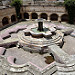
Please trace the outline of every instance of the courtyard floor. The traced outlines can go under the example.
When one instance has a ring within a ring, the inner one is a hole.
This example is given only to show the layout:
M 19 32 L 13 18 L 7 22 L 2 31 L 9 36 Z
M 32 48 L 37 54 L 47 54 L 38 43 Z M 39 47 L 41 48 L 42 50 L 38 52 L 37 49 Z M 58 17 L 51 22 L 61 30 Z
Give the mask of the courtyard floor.
M 16 64 L 23 64 L 29 62 L 29 61 L 38 66 L 42 68 L 43 68 L 48 65 L 48 63 L 47 65 L 45 61 L 46 59 L 44 58 L 51 55 L 48 53 L 42 55 L 38 53 L 31 53 L 27 51 L 24 51 L 24 50 L 20 48 L 20 49 L 16 47 L 13 48 L 11 48 L 7 49 L 6 53 L 5 54 L 6 57 L 10 56 L 14 56 L 17 60 L 16 59 Z
M 42 55 L 38 53 L 32 53 L 25 51 L 21 48 L 14 47 L 12 48 L 8 48 L 5 54 L 6 58 L 8 56 L 14 56 L 17 60 L 16 59 L 16 64 L 23 64 L 29 61 L 33 63 L 42 68 L 43 68 L 48 65 L 45 61 L 46 61 L 46 58 L 44 58 L 51 55 L 48 53 Z M 70 36 L 69 34 L 69 36 L 65 36 L 64 38 L 65 42 L 62 48 L 64 51 L 70 55 L 75 55 L 75 38 Z M 4 33 L 5 31 L 6 30 L 10 28 L 14 27 L 18 25 L 30 25 L 34 22 L 30 21 L 32 22 L 21 22 L 16 24 L 1 31 L 0 33 Z M 18 31 L 20 32 L 11 34 L 11 38 L 10 36 L 11 40 L 13 37 L 18 39 L 18 38 L 17 34 L 19 33 L 19 35 L 21 31 Z M 73 25 L 71 25 L 63 23 L 62 24 L 69 27 L 75 28 L 75 26 Z M 56 22 L 54 23 L 58 25 L 61 23 L 56 23 Z M 9 38 L 8 39 L 9 41 Z

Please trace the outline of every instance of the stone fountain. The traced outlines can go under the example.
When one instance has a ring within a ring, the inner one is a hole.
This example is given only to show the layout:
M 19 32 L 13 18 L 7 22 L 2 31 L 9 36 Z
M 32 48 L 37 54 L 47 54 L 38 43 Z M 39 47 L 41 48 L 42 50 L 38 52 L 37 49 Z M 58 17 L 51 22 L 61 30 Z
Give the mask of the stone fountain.
M 52 37 L 57 35 L 52 34 L 55 33 L 57 34 L 56 31 L 56 29 L 52 26 L 45 24 L 43 19 L 38 19 L 37 22 L 37 24 L 30 25 L 26 28 L 28 29 L 23 30 L 23 32 L 21 36 L 20 37 L 20 45 L 23 46 L 24 50 L 26 50 L 32 52 L 36 52 L 40 53 L 41 51 L 41 53 L 48 52 L 48 48 L 49 46 L 54 44 L 57 43 L 62 42 L 62 39 L 64 38 L 61 38 L 57 40 L 56 39 L 58 37 L 56 37 L 53 39 Z M 55 41 L 53 40 L 55 39 Z

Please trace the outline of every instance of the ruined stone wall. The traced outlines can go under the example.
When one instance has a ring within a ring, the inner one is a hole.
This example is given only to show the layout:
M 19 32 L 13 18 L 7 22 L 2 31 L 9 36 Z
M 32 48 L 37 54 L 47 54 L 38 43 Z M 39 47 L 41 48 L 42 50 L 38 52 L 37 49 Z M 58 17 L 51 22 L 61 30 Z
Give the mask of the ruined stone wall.
M 9 20 L 9 24 L 11 24 L 11 16 L 16 14 L 15 10 L 16 9 L 12 7 L 10 8 L 0 9 L 0 27 L 3 27 L 2 23 L 2 19 L 5 17 L 7 17 Z
M 28 6 L 23 6 L 21 10 L 21 15 L 23 20 L 24 18 L 24 13 L 28 13 L 29 15 L 29 19 L 33 19 L 30 17 L 32 17 L 32 13 L 37 13 L 38 17 L 38 20 L 40 18 L 42 13 L 48 14 L 47 15 L 47 20 L 50 20 L 50 15 L 53 14 L 57 14 L 58 16 L 58 21 L 62 20 L 61 19 L 61 17 L 63 14 L 67 14 L 64 7 L 58 7 L 46 5 L 26 5 Z M 12 24 L 11 20 L 11 16 L 14 15 L 16 15 L 15 8 L 11 7 L 10 8 L 0 9 L 0 27 L 3 27 L 2 23 L 2 19 L 5 17 L 7 17 L 9 21 L 9 24 Z
M 38 14 L 38 18 L 40 18 L 40 16 L 42 13 L 46 13 L 48 16 L 48 21 L 50 19 L 50 15 L 53 14 L 57 14 L 59 16 L 59 20 L 60 18 L 63 14 L 67 14 L 65 8 L 66 7 L 58 7 L 46 5 L 47 6 L 43 5 L 38 6 L 40 5 L 33 5 L 31 6 L 24 6 L 23 8 L 23 12 L 27 12 L 28 13 L 30 17 L 29 17 L 31 20 L 31 13 L 37 13 Z

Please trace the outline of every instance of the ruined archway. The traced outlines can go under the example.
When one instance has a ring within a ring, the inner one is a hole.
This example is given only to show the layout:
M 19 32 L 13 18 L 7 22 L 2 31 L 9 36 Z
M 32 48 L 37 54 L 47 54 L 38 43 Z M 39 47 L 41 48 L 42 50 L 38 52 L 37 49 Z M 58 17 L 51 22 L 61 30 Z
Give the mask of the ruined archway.
M 11 17 L 11 22 L 15 22 L 16 21 L 16 17 L 17 16 L 13 15 Z
M 31 16 L 32 19 L 38 19 L 38 17 L 37 13 L 32 13 Z
M 67 14 L 63 14 L 61 17 L 61 21 L 66 22 L 68 22 L 68 15 Z
M 29 14 L 28 13 L 24 13 L 24 19 L 29 19 Z
M 8 17 L 4 17 L 2 20 L 2 22 L 3 26 L 9 24 L 9 21 Z
M 46 13 L 43 13 L 39 16 L 42 18 L 47 20 L 48 16 Z
M 50 16 L 50 20 L 54 21 L 58 21 L 58 15 L 56 14 L 51 14 Z

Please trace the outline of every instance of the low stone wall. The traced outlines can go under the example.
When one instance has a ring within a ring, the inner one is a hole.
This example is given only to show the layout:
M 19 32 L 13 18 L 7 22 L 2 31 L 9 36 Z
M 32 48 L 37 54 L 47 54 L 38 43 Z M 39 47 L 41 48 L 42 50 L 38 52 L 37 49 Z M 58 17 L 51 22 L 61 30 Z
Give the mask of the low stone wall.
M 31 75 L 35 74 L 33 75 L 41 75 L 44 74 L 42 75 L 51 74 L 56 71 L 55 64 L 55 62 L 54 62 L 43 68 L 41 68 L 31 62 L 28 62 L 24 64 L 20 65 L 14 64 L 14 65 L 9 63 L 7 60 L 7 58 L 3 56 L 0 56 L 0 61 L 1 59 L 0 65 L 0 69 L 3 71 L 0 72 L 1 74 L 14 75 L 20 75 L 18 74 L 25 75 L 29 75 L 27 74 Z
M 4 74 L 3 75 L 5 74 L 10 75 L 34 75 L 32 74 L 37 75 L 44 75 L 57 74 L 59 75 L 64 74 L 62 75 L 66 74 L 64 75 L 70 74 L 74 74 L 75 72 L 75 64 L 72 65 L 72 63 L 68 64 L 68 65 L 55 62 L 52 63 L 43 68 L 41 68 L 31 62 L 28 62 L 24 64 L 20 65 L 14 64 L 10 64 L 7 60 L 7 58 L 1 55 L 0 58 L 0 74 Z

